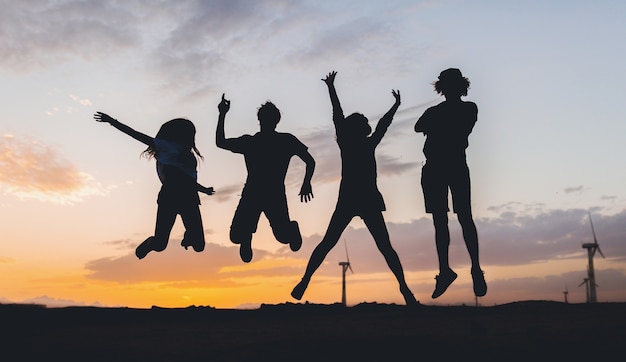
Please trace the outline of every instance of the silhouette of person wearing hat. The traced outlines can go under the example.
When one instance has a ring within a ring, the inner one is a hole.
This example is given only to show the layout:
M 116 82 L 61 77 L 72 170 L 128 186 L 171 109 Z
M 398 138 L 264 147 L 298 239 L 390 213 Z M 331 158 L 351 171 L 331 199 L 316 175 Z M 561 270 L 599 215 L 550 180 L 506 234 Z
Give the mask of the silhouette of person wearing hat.
M 427 109 L 417 121 L 414 127 L 415 132 L 422 133 L 426 136 L 423 151 L 427 161 L 422 170 L 421 183 L 424 196 L 426 212 L 432 214 L 435 231 L 436 247 L 439 265 L 439 273 L 436 277 L 436 286 L 431 298 L 436 298 L 442 295 L 458 276 L 450 267 L 448 255 L 449 251 L 450 237 L 448 225 L 448 190 L 451 194 L 453 209 L 461 226 L 464 239 L 471 261 L 471 271 L 474 293 L 479 297 L 486 295 L 487 287 L 479 261 L 479 249 L 477 231 L 472 215 L 471 206 L 470 177 L 465 151 L 468 146 L 468 138 L 477 120 L 478 109 L 475 103 L 462 100 L 461 96 L 466 96 L 470 85 L 468 78 L 464 77 L 459 69 L 450 68 L 441 72 L 437 80 L 433 84 L 435 91 L 445 97 L 445 101 Z

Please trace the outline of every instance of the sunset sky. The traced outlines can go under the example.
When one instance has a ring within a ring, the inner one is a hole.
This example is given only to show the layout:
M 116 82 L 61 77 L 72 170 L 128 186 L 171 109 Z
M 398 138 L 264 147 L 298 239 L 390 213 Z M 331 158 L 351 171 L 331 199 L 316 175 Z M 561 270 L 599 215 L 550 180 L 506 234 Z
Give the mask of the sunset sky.
M 594 258 L 599 302 L 626 302 L 626 79 L 626 1 L 368 1 L 288 1 L 146 1 L 0 0 L 0 303 L 40 303 L 52 306 L 79 305 L 145 307 L 182 307 L 194 305 L 233 309 L 296 301 L 289 294 L 302 275 L 310 254 L 324 233 L 336 202 L 341 170 L 327 89 L 320 79 L 336 69 L 336 86 L 345 113 L 362 112 L 374 124 L 394 102 L 391 89 L 401 90 L 402 103 L 389 130 L 377 150 L 378 184 L 387 206 L 386 219 L 393 246 L 399 255 L 410 287 L 421 304 L 474 304 L 468 257 L 455 216 L 451 214 L 451 265 L 460 277 L 440 299 L 430 299 L 438 270 L 431 217 L 425 213 L 420 182 L 424 136 L 413 131 L 413 124 L 426 108 L 442 100 L 430 86 L 441 70 L 456 66 L 472 81 L 467 100 L 477 102 L 479 113 L 467 153 L 472 180 L 473 210 L 479 236 L 481 261 L 490 291 L 479 302 L 485 306 L 524 300 L 562 300 L 567 289 L 569 302 L 584 303 L 587 254 L 581 243 L 592 241 L 589 212 L 604 256 Z M 226 137 L 258 132 L 257 107 L 270 99 L 283 113 L 277 131 L 292 133 L 307 145 L 316 162 L 312 202 L 302 204 L 297 197 L 305 165 L 294 157 L 287 178 L 287 195 L 292 218 L 298 221 L 304 238 L 303 247 L 295 253 L 275 240 L 263 215 L 253 239 L 254 259 L 246 265 L 239 258 L 238 247 L 228 240 L 229 227 L 246 175 L 243 157 L 215 147 L 216 108 L 223 92 L 232 104 L 226 119 Z M 186 116 L 197 126 L 196 143 L 205 160 L 199 163 L 199 183 L 216 188 L 215 196 L 200 196 L 207 246 L 201 254 L 180 247 L 183 228 L 178 218 L 167 249 L 138 261 L 133 249 L 154 231 L 158 183 L 154 161 L 139 157 L 145 146 L 109 126 L 92 120 L 96 111 L 105 112 L 139 131 L 153 136 L 164 121 Z M 301 302 L 332 303 L 341 301 L 341 261 L 346 261 L 345 241 L 354 273 L 347 272 L 348 305 L 364 302 L 403 303 L 398 286 L 362 221 L 356 217 L 315 275 Z

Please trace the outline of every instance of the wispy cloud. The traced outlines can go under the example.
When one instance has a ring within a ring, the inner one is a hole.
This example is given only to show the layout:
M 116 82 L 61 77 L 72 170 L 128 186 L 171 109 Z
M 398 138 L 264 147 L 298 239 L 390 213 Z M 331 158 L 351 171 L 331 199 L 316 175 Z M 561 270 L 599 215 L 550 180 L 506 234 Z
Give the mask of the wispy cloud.
M 109 192 L 106 188 L 96 182 L 91 175 L 81 172 L 69 161 L 63 157 L 55 147 L 42 144 L 34 140 L 4 134 L 0 139 L 0 184 L 4 185 L 5 192 L 20 198 L 35 199 L 63 204 L 78 202 L 91 195 L 103 195 Z
M 583 188 L 583 187 L 581 184 L 580 186 L 570 187 L 566 187 L 564 190 L 565 193 L 567 194 L 574 193 L 578 193 L 582 192 Z
M 137 45 L 139 41 L 135 18 L 129 10 L 108 2 L 67 1 L 42 1 L 12 2 L 3 5 L 3 10 L 0 16 L 0 62 L 5 68 L 17 71 L 27 71 L 34 68 L 43 68 L 57 65 L 75 57 L 90 59 L 109 56 L 117 53 L 122 49 Z

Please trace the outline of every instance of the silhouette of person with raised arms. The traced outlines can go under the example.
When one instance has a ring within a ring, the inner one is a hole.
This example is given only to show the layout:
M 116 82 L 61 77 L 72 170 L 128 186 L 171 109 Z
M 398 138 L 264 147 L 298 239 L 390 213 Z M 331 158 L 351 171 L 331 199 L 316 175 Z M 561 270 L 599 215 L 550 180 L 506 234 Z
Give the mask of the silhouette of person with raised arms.
M 441 72 L 437 81 L 433 83 L 435 91 L 445 97 L 445 101 L 427 109 L 417 121 L 414 127 L 415 132 L 423 132 L 426 138 L 423 150 L 426 160 L 422 170 L 421 183 L 424 196 L 426 212 L 432 214 L 435 231 L 436 247 L 439 265 L 439 273 L 436 277 L 436 286 L 431 298 L 436 298 L 442 295 L 458 276 L 450 267 L 448 255 L 450 242 L 450 236 L 448 226 L 448 189 L 452 196 L 453 209 L 461 226 L 465 243 L 471 259 L 471 271 L 474 293 L 479 297 L 486 295 L 487 287 L 479 261 L 479 249 L 477 231 L 472 215 L 471 206 L 470 177 L 465 151 L 468 146 L 468 138 L 477 120 L 478 109 L 475 103 L 461 100 L 461 96 L 466 96 L 470 85 L 469 81 L 457 68 L 450 68 Z
M 205 247 L 205 239 L 201 215 L 199 207 L 200 203 L 198 192 L 202 192 L 208 195 L 214 195 L 214 187 L 205 187 L 197 183 L 197 157 L 203 158 L 195 145 L 196 128 L 191 121 L 181 118 L 173 119 L 163 124 L 154 138 L 137 131 L 102 112 L 97 112 L 94 116 L 95 121 L 108 123 L 122 132 L 147 145 L 142 155 L 148 158 L 155 158 L 158 177 L 162 185 L 157 198 L 157 211 L 155 231 L 154 235 L 149 237 L 136 248 L 135 255 L 141 260 L 151 251 L 163 251 L 166 247 L 177 215 L 181 216 L 185 229 L 181 245 L 186 249 L 190 246 L 197 252 L 203 251 Z
M 285 177 L 292 156 L 298 156 L 306 165 L 305 175 L 299 194 L 301 202 L 309 202 L 313 197 L 311 182 L 316 163 L 305 145 L 292 134 L 277 132 L 276 127 L 281 118 L 280 110 L 269 101 L 259 107 L 257 115 L 260 125 L 260 131 L 253 135 L 245 135 L 235 138 L 226 138 L 224 125 L 226 113 L 230 110 L 230 101 L 223 96 L 218 106 L 219 114 L 216 133 L 216 145 L 220 148 L 243 154 L 248 174 L 240 199 L 231 223 L 230 238 L 233 243 L 240 245 L 240 258 L 246 263 L 251 261 L 253 254 L 251 246 L 252 236 L 256 231 L 261 212 L 265 214 L 275 237 L 280 243 L 289 244 L 291 251 L 298 251 L 302 244 L 302 238 L 297 221 L 290 220 L 285 189 Z
M 403 270 L 398 256 L 391 244 L 387 228 L 382 213 L 386 209 L 383 198 L 377 187 L 377 176 L 375 150 L 391 123 L 394 115 L 400 104 L 400 92 L 392 90 L 395 102 L 389 110 L 379 121 L 374 132 L 370 136 L 371 128 L 366 117 L 359 113 L 354 113 L 345 118 L 334 85 L 336 72 L 332 71 L 323 80 L 328 87 L 333 110 L 333 121 L 335 128 L 337 143 L 340 149 L 342 165 L 341 178 L 337 204 L 324 237 L 314 250 L 301 280 L 294 288 L 290 295 L 297 300 L 301 299 L 313 275 L 330 251 L 337 243 L 342 233 L 355 216 L 360 216 L 370 232 L 399 284 L 401 292 L 407 305 L 418 304 L 405 281 Z

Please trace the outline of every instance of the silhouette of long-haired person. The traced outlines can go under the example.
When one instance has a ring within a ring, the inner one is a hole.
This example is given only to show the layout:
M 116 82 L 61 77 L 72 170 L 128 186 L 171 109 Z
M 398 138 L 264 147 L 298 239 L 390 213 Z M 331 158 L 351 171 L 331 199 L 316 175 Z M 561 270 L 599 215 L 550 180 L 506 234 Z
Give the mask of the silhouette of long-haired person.
M 431 298 L 436 298 L 442 295 L 458 276 L 449 266 L 449 255 L 450 235 L 448 225 L 448 190 L 451 194 L 453 209 L 462 228 L 462 233 L 471 261 L 471 273 L 475 296 L 482 297 L 487 293 L 487 287 L 479 260 L 479 249 L 477 231 L 472 214 L 471 205 L 470 174 L 466 159 L 466 149 L 468 145 L 468 138 L 477 120 L 478 109 L 475 103 L 460 98 L 466 96 L 470 85 L 468 78 L 464 77 L 459 69 L 450 68 L 441 72 L 437 80 L 433 84 L 435 91 L 445 97 L 445 101 L 427 109 L 417 121 L 414 127 L 415 132 L 422 133 L 426 136 L 423 150 L 426 160 L 422 170 L 421 182 L 425 203 L 425 210 L 432 215 L 435 230 L 436 248 L 438 256 L 439 273 L 436 277 L 436 286 Z
M 199 206 L 200 202 L 198 191 L 212 196 L 214 192 L 213 187 L 205 187 L 197 182 L 197 157 L 203 159 L 195 144 L 196 129 L 193 123 L 189 120 L 182 118 L 173 119 L 162 124 L 159 130 L 154 138 L 143 133 L 137 131 L 102 112 L 97 112 L 94 116 L 95 121 L 108 123 L 116 129 L 145 144 L 147 148 L 141 153 L 143 157 L 156 159 L 156 168 L 161 187 L 157 199 L 157 208 L 156 223 L 154 235 L 147 238 L 135 249 L 135 255 L 142 260 L 150 251 L 162 252 L 167 246 L 177 215 L 180 215 L 185 228 L 184 235 L 180 245 L 187 249 L 190 245 L 196 253 L 203 251 L 205 247 L 205 239 L 202 220 Z
M 331 217 L 327 230 L 322 240 L 313 251 L 301 281 L 295 286 L 291 293 L 292 297 L 298 300 L 301 299 L 313 275 L 330 251 L 337 243 L 341 235 L 352 219 L 357 216 L 361 217 L 398 282 L 403 296 L 407 305 L 412 305 L 417 303 L 405 280 L 402 266 L 398 256 L 391 244 L 389 235 L 382 212 L 386 209 L 383 198 L 377 187 L 377 176 L 375 150 L 391 123 L 401 101 L 399 91 L 391 90 L 396 102 L 379 121 L 373 133 L 366 117 L 359 113 L 354 113 L 345 118 L 334 84 L 336 72 L 332 71 L 323 80 L 328 88 L 333 111 L 333 119 L 336 135 L 336 141 L 340 149 L 342 169 L 338 199 L 335 210 Z
M 293 252 L 298 251 L 302 244 L 302 238 L 297 221 L 291 220 L 289 214 L 285 188 L 285 178 L 292 156 L 298 156 L 306 165 L 304 179 L 299 194 L 301 202 L 309 202 L 313 197 L 311 182 L 315 167 L 315 162 L 307 147 L 292 134 L 277 132 L 276 128 L 281 118 L 280 110 L 269 100 L 258 108 L 257 116 L 261 130 L 253 135 L 245 135 L 235 138 L 225 138 L 225 117 L 230 108 L 230 101 L 223 96 L 218 106 L 219 114 L 216 132 L 216 146 L 236 153 L 243 154 L 247 171 L 247 178 L 230 226 L 230 241 L 240 245 L 240 256 L 243 262 L 251 262 L 253 255 L 251 244 L 252 237 L 256 230 L 261 213 L 265 214 L 275 237 L 280 243 L 287 244 Z

